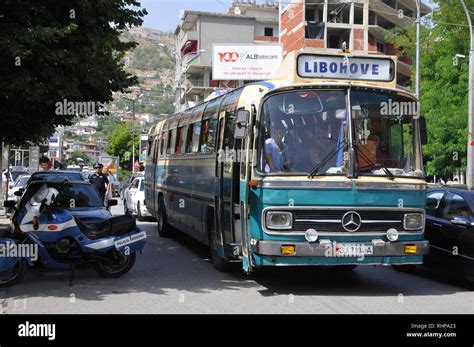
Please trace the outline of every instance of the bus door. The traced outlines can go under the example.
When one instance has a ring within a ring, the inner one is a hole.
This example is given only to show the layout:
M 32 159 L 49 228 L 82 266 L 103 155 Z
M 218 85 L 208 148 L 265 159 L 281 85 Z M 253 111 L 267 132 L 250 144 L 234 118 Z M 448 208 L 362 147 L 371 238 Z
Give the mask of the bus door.
M 239 192 L 237 196 L 239 199 L 238 204 L 239 212 L 236 216 L 234 232 L 236 237 L 236 241 L 239 245 L 238 249 L 234 247 L 234 252 L 237 251 L 242 258 L 242 263 L 243 269 L 247 272 L 251 272 L 253 268 L 251 253 L 250 238 L 250 233 L 248 220 L 250 211 L 248 203 L 250 174 L 251 170 L 251 164 L 254 159 L 253 155 L 253 151 L 249 150 L 253 147 L 252 126 L 252 119 L 255 119 L 256 109 L 254 105 L 245 109 L 240 109 L 237 114 L 234 135 L 236 148 L 240 149 L 239 163 L 238 167 L 239 173 L 236 178 L 236 182 L 239 182 Z
M 219 143 L 217 161 L 217 175 L 219 182 L 219 190 L 217 208 L 217 224 L 220 228 L 217 228 L 217 241 L 223 245 L 223 249 L 220 250 L 226 253 L 219 256 L 232 255 L 233 251 L 232 247 L 235 242 L 234 227 L 236 207 L 239 211 L 238 201 L 239 203 L 239 164 L 236 159 L 236 155 L 234 149 L 238 149 L 234 135 L 237 111 L 223 111 L 220 116 L 219 127 Z M 238 139 L 238 146 L 240 141 Z

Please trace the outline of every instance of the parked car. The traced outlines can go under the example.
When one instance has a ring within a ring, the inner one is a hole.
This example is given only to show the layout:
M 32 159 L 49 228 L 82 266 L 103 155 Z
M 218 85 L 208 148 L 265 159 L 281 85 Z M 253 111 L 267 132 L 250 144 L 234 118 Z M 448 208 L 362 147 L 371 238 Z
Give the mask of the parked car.
M 120 195 L 124 200 L 124 194 L 125 190 L 129 187 L 133 180 L 138 177 L 144 177 L 144 172 L 136 172 L 125 181 L 122 181 L 122 183 L 120 189 Z
M 125 189 L 123 197 L 124 201 L 124 213 L 128 214 L 137 215 L 138 220 L 142 221 L 151 216 L 145 205 L 144 182 L 144 177 L 136 177 L 132 182 L 129 187 Z
M 438 188 L 430 190 L 427 194 L 426 213 L 426 229 L 425 233 L 426 239 L 430 241 L 430 254 L 425 257 L 425 265 L 434 269 L 461 277 L 474 283 L 474 192 L 452 188 Z
M 116 197 L 120 197 L 120 183 L 118 179 L 111 173 L 110 172 L 108 177 L 110 183 L 113 187 L 113 192 L 114 192 L 113 196 Z
M 20 200 L 20 196 L 16 194 L 20 194 L 23 192 L 30 177 L 30 175 L 21 175 L 19 176 L 18 176 L 14 183 L 13 187 L 8 190 L 8 200 L 11 200 L 17 202 Z M 11 208 L 7 208 L 7 213 L 11 212 Z M 21 193 L 16 193 L 16 192 L 20 192 Z
M 73 180 L 64 182 L 64 180 L 54 181 L 44 180 L 46 181 L 34 181 L 29 184 L 19 202 L 16 206 L 16 210 L 12 217 L 12 222 L 14 229 L 17 225 L 22 216 L 18 216 L 18 212 L 22 210 L 22 208 L 36 192 L 41 186 L 45 185 L 61 190 L 61 200 L 57 202 L 57 206 L 68 210 L 77 218 L 93 230 L 104 228 L 107 221 L 112 216 L 105 206 L 96 189 L 90 184 L 82 180 Z M 110 206 L 116 205 L 118 200 L 109 200 Z
M 27 168 L 23 167 L 12 167 L 10 172 L 9 183 L 9 187 L 7 188 L 11 189 L 13 188 L 18 177 L 23 175 L 28 174 L 28 172 Z

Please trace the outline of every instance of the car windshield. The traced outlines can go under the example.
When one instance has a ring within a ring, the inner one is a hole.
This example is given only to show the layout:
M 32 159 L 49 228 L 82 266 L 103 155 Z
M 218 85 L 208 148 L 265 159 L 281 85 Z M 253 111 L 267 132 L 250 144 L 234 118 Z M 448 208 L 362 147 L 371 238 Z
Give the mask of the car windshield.
M 56 206 L 69 209 L 82 208 L 100 208 L 105 207 L 95 188 L 91 185 L 87 184 L 83 184 L 69 183 L 64 185 L 60 182 L 56 183 L 48 183 L 48 187 L 55 187 L 60 193 L 56 201 Z M 24 199 L 22 199 L 22 206 L 41 188 L 42 184 L 35 184 L 34 186 L 30 186 L 25 193 Z
M 78 172 L 55 172 L 48 171 L 44 172 L 40 172 L 34 173 L 31 177 L 30 182 L 34 181 L 43 180 L 49 180 L 53 181 L 60 180 L 83 180 L 83 176 Z
M 21 176 L 16 182 L 15 187 L 22 187 L 26 186 L 27 183 L 30 177 L 31 176 Z
M 141 180 L 140 185 L 140 191 L 144 191 L 144 180 Z
M 327 161 L 324 165 L 324 172 L 338 174 L 342 173 L 344 164 L 343 157 L 348 130 L 348 125 L 346 111 L 346 98 L 344 90 L 310 90 L 308 91 L 298 91 L 278 94 L 269 98 L 263 106 L 263 118 L 261 131 L 264 135 L 261 139 L 260 170 L 268 174 L 276 174 L 295 173 L 308 174 L 320 163 Z
M 9 174 L 11 174 L 11 178 L 14 182 L 16 180 L 18 176 L 23 175 L 26 173 L 23 171 L 13 171 Z

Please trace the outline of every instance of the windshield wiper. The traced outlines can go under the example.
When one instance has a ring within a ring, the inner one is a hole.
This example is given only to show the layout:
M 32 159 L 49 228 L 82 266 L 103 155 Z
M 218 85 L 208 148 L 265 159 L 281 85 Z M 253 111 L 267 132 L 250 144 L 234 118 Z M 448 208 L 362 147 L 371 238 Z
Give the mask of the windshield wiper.
M 334 155 L 339 152 L 346 143 L 348 139 L 344 139 L 339 145 L 330 152 L 318 163 L 316 165 L 311 171 L 308 176 L 308 178 L 312 178 L 318 175 L 319 175 L 319 170 L 330 160 L 331 160 Z
M 394 180 L 395 178 L 393 174 L 385 165 L 380 163 L 376 163 L 375 165 L 374 163 L 374 169 L 382 169 L 387 176 L 390 180 Z M 361 155 L 365 161 L 366 160 L 369 164 L 372 161 L 368 156 L 361 151 L 360 151 L 358 145 L 356 148 L 356 153 Z

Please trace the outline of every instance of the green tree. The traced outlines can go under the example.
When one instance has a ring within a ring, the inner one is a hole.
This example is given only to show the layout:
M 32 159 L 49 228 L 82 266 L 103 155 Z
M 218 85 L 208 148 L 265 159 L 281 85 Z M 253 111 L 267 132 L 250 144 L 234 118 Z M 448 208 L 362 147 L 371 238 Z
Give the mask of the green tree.
M 77 159 L 80 158 L 84 161 L 84 165 L 89 166 L 93 164 L 92 158 L 86 153 L 83 153 L 79 151 L 75 151 L 71 156 L 71 157 L 67 162 L 67 164 L 72 165 L 78 165 Z
M 70 125 L 74 117 L 65 113 L 57 112 L 57 103 L 65 101 L 74 102 L 105 103 L 111 101 L 113 91 L 123 91 L 130 86 L 137 83 L 137 79 L 125 71 L 122 62 L 125 52 L 137 45 L 133 42 L 122 42 L 119 35 L 129 28 L 141 25 L 146 11 L 139 9 L 140 3 L 135 0 L 45 0 L 2 0 L 0 10 L 0 141 L 20 144 L 29 141 L 38 141 L 52 133 L 56 125 Z
M 428 138 L 428 143 L 423 149 L 426 171 L 428 175 L 449 175 L 456 171 L 465 170 L 467 163 L 467 126 L 468 60 L 460 61 L 458 66 L 454 66 L 453 59 L 456 54 L 462 54 L 469 55 L 469 31 L 466 17 L 458 1 L 435 0 L 438 10 L 432 15 L 427 16 L 421 32 L 420 90 L 421 114 L 427 118 Z M 400 47 L 400 55 L 407 55 L 415 58 L 416 31 L 414 26 L 407 29 L 396 28 L 385 36 L 389 41 Z M 467 7 L 474 8 L 474 0 L 466 0 Z M 411 79 L 415 82 L 415 68 Z
M 135 143 L 135 153 L 138 159 L 139 143 L 138 129 L 135 129 L 134 141 L 132 143 L 132 122 L 118 124 L 108 139 L 108 144 L 106 149 L 107 153 L 111 155 L 120 157 L 120 166 L 127 170 L 132 170 L 132 152 L 133 148 L 132 144 Z

